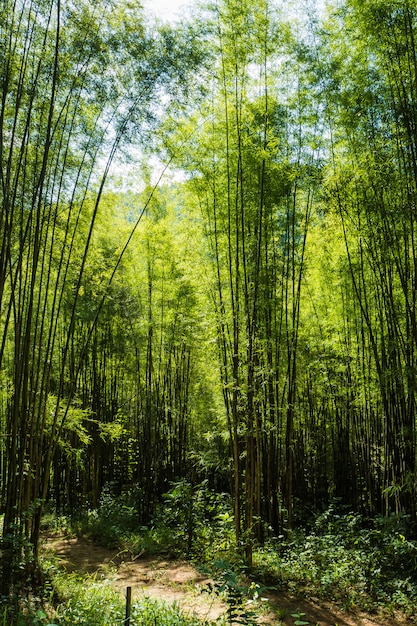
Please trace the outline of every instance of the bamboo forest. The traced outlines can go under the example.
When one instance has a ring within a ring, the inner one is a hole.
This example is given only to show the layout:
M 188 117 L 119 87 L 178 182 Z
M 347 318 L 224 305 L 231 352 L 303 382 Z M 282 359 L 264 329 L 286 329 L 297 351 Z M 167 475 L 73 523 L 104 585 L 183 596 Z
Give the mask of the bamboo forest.
M 415 623 L 417 607 L 417 0 L 203 0 L 182 8 L 176 21 L 160 19 L 138 0 L 0 0 L 0 623 L 6 626 L 41 625 L 127 626 L 237 624 L 376 626 Z M 174 567 L 208 578 L 201 588 L 189 584 L 177 601 L 163 600 L 166 589 L 174 590 L 173 574 L 156 595 L 124 579 L 128 567 Z M 90 555 L 110 555 L 106 569 L 94 571 L 86 565 Z M 221 608 L 216 616 L 192 608 L 210 603 Z M 84 550 L 84 565 L 74 557 L 77 547 Z M 119 581 L 134 592 L 129 602 Z

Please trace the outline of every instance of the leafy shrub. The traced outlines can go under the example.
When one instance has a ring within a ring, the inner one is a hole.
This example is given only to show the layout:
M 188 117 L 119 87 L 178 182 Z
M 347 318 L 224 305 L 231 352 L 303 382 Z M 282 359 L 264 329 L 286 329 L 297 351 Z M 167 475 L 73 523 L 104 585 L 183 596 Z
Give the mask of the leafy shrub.
M 310 533 L 299 531 L 294 533 L 289 542 L 275 540 L 255 553 L 256 564 L 265 575 L 296 591 L 303 590 L 315 595 L 341 600 L 348 606 L 357 605 L 365 609 L 372 609 L 378 605 L 412 612 L 417 601 L 417 542 L 408 539 L 400 530 L 404 530 L 404 520 L 380 518 L 373 520 L 363 520 L 359 515 L 351 513 L 340 516 L 331 508 L 318 518 Z
M 214 545 L 220 552 L 229 549 L 233 543 L 233 517 L 230 498 L 227 494 L 219 494 L 208 489 L 206 481 L 194 486 L 185 479 L 172 484 L 171 489 L 165 494 L 151 523 L 147 527 L 140 524 L 141 493 L 138 487 L 115 498 L 108 487 L 103 490 L 98 509 L 89 511 L 80 518 L 73 520 L 73 528 L 75 532 L 89 535 L 94 542 L 108 547 L 124 549 L 136 554 L 141 552 L 154 553 L 169 553 L 173 556 L 193 556 L 203 560 L 211 559 Z
M 142 496 L 139 488 L 135 488 L 117 497 L 113 495 L 109 486 L 104 486 L 101 496 L 98 509 L 89 511 L 78 520 L 73 520 L 73 527 L 79 532 L 86 533 L 98 544 L 113 548 L 116 547 L 123 547 L 124 539 L 133 533 L 137 533 L 139 525 L 138 502 Z
M 235 569 L 230 563 L 221 559 L 214 560 L 212 573 L 215 580 L 214 589 L 217 593 L 223 597 L 228 607 L 226 617 L 228 624 L 241 624 L 247 626 L 251 626 L 257 624 L 257 613 L 254 609 L 256 605 L 254 602 L 266 588 L 255 583 L 245 584 L 243 576 L 238 574 Z
M 197 485 L 191 485 L 186 479 L 172 484 L 172 489 L 163 496 L 163 501 L 154 522 L 153 527 L 156 535 L 165 534 L 166 545 L 176 554 L 196 557 L 203 561 L 213 559 L 214 550 L 227 551 L 233 543 L 233 516 L 231 510 L 230 496 L 223 493 L 219 494 L 208 489 L 206 480 Z

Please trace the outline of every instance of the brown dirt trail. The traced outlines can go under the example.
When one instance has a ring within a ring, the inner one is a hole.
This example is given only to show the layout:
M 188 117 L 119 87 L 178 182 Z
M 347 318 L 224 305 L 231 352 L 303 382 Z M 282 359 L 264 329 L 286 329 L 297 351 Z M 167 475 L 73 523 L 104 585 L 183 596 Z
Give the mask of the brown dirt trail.
M 141 596 L 150 596 L 170 602 L 175 602 L 185 611 L 208 621 L 214 621 L 226 613 L 227 606 L 211 593 L 202 593 L 212 581 L 200 573 L 188 563 L 141 556 L 133 558 L 127 553 L 98 546 L 82 538 L 56 537 L 46 539 L 45 550 L 52 553 L 58 558 L 60 566 L 67 571 L 102 576 L 117 590 L 124 594 L 127 587 L 131 587 L 133 600 Z M 291 614 L 302 614 L 301 620 L 315 626 L 401 626 L 412 623 L 399 615 L 392 617 L 373 616 L 360 613 L 355 614 L 347 613 L 330 602 L 296 598 L 287 592 L 279 591 L 269 591 L 264 594 L 267 599 L 263 604 L 263 609 L 259 618 L 259 624 L 294 626 L 295 619 Z

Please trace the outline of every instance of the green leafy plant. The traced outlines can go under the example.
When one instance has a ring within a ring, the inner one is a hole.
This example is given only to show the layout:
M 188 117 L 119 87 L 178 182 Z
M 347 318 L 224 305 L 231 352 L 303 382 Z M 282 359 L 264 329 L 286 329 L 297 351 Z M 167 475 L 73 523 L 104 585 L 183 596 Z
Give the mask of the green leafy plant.
M 41 610 L 37 610 L 35 614 L 31 619 L 31 625 L 34 626 L 56 626 L 58 625 L 54 622 L 55 623 L 50 622 L 48 617 L 46 613 L 45 612 Z
M 294 626 L 309 626 L 310 622 L 309 622 L 304 619 L 305 613 L 300 611 L 300 610 L 295 611 L 297 612 L 291 613 L 291 617 L 295 619 L 294 624 Z
M 171 484 L 171 488 L 163 497 L 163 501 L 153 522 L 153 527 L 155 534 L 165 533 L 165 538 L 170 541 L 169 549 L 176 554 L 183 556 L 192 556 L 202 561 L 208 561 L 213 559 L 215 549 L 225 551 L 229 549 L 232 544 L 233 534 L 233 519 L 231 508 L 230 497 L 223 493 L 219 494 L 209 489 L 207 481 L 203 481 L 195 486 L 186 480 L 182 480 Z M 169 528 L 169 536 L 166 535 Z
M 223 560 L 216 560 L 213 565 L 217 577 L 214 586 L 215 591 L 224 598 L 227 604 L 227 623 L 231 625 L 234 624 L 241 624 L 246 626 L 250 626 L 257 623 L 257 614 L 253 607 L 253 600 L 258 598 L 265 588 L 255 583 L 246 584 L 242 581 L 242 577 L 231 567 L 230 563 Z
M 310 531 L 293 531 L 290 541 L 276 540 L 257 550 L 255 556 L 256 565 L 259 575 L 278 581 L 296 593 L 307 591 L 312 594 L 341 602 L 347 609 L 357 606 L 369 611 L 381 605 L 391 610 L 395 608 L 411 614 L 417 598 L 417 567 L 416 563 L 417 543 L 406 536 L 407 530 L 404 519 L 391 519 L 388 524 L 386 518 L 377 518 L 373 520 L 365 520 L 353 513 L 339 514 L 331 507 L 319 517 Z
M 118 547 L 122 548 L 126 547 L 126 539 L 130 534 L 138 532 L 139 511 L 142 494 L 140 487 L 135 487 L 119 496 L 115 496 L 112 492 L 110 484 L 103 488 L 98 508 L 89 511 L 78 518 L 73 518 L 72 525 L 75 531 L 80 534 L 87 533 L 95 542 L 108 547 Z

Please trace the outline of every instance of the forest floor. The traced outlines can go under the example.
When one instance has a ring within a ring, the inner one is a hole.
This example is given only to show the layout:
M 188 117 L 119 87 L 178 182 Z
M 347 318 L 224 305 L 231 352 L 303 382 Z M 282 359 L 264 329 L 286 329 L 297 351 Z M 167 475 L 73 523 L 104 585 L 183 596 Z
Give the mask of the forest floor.
M 127 587 L 131 587 L 133 601 L 141 595 L 176 603 L 186 612 L 207 620 L 214 620 L 224 614 L 228 608 L 212 593 L 205 593 L 204 589 L 209 589 L 210 579 L 186 562 L 169 560 L 158 557 L 139 557 L 131 558 L 130 554 L 95 545 L 83 538 L 63 537 L 47 537 L 44 550 L 55 555 L 59 562 L 59 566 L 67 571 L 93 575 L 125 594 Z M 361 613 L 348 613 L 329 601 L 297 598 L 284 591 L 269 591 L 264 594 L 268 601 L 263 603 L 263 609 L 259 618 L 259 624 L 293 626 L 295 619 L 291 614 L 303 614 L 300 619 L 314 626 L 400 626 L 411 622 L 400 615 L 389 617 L 378 617 Z

